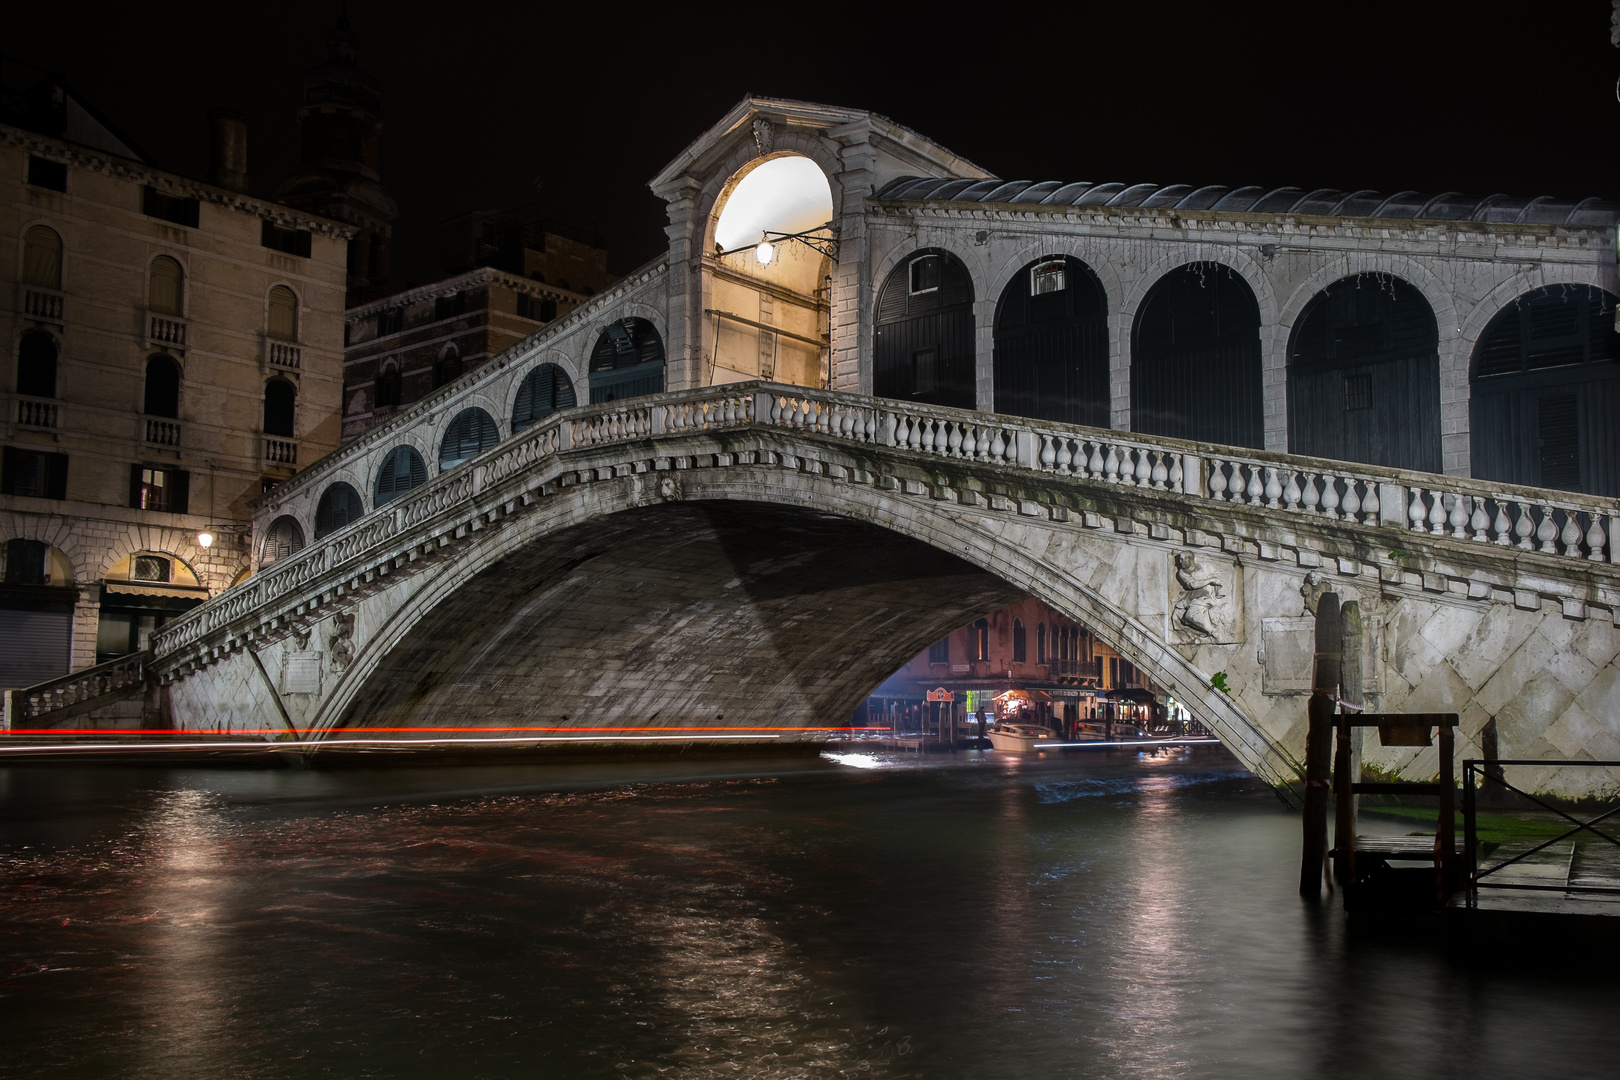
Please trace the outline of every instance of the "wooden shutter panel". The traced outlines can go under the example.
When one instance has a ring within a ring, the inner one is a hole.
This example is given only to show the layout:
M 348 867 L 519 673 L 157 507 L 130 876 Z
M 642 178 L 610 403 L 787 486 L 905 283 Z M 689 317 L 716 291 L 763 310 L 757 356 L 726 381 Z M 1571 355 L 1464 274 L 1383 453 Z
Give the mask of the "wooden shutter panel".
M 189 505 L 189 472 L 181 470 L 168 470 L 167 474 L 170 487 L 170 512 L 181 514 L 187 513 Z
M 58 453 L 48 455 L 47 497 L 56 500 L 65 500 L 67 496 L 68 455 Z
M 1539 448 L 1542 486 L 1577 491 L 1580 487 L 1581 471 L 1579 441 L 1578 398 L 1573 394 L 1547 394 L 1538 400 Z
M 138 509 L 140 505 L 141 477 L 142 469 L 140 462 L 131 465 L 129 496 L 129 507 Z

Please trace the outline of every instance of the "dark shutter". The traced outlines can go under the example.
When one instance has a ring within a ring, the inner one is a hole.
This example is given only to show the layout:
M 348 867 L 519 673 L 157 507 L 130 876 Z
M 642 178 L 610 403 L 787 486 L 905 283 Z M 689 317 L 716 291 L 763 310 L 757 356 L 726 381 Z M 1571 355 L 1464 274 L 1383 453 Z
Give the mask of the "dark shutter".
M 189 472 L 182 470 L 172 470 L 165 470 L 169 490 L 168 509 L 171 513 L 182 514 L 188 513 L 189 501 Z
M 520 431 L 558 410 L 575 407 L 576 401 L 575 391 L 565 372 L 557 365 L 546 363 L 532 370 L 521 385 L 513 410 L 513 432 Z
M 1581 478 L 1578 403 L 1574 394 L 1549 394 L 1541 397 L 1538 404 L 1539 455 L 1542 486 L 1570 490 L 1580 490 Z
M 343 527 L 362 516 L 364 512 L 363 505 L 357 492 L 347 483 L 337 482 L 328 487 L 321 496 L 316 510 L 315 536 L 317 540 Z
M 131 508 L 139 509 L 141 503 L 142 473 L 143 469 L 141 463 L 136 463 L 131 466 L 129 496 L 129 504 Z
M 447 427 L 440 449 L 439 464 L 442 471 L 481 454 L 499 443 L 499 433 L 493 420 L 484 410 L 474 407 L 462 410 Z
M 48 455 L 47 478 L 47 497 L 56 500 L 66 500 L 67 493 L 68 455 L 56 453 Z
M 947 407 L 968 408 L 975 407 L 975 335 L 971 278 L 955 256 L 936 250 L 924 250 L 892 270 L 879 293 L 874 362 L 874 393 L 880 396 Z M 911 293 L 913 268 L 924 282 L 940 282 L 928 292 Z M 919 355 L 934 349 L 934 364 L 918 363 Z M 934 379 L 930 387 L 926 378 L 931 370 Z
M 69 669 L 71 650 L 72 611 L 0 610 L 0 687 L 17 688 L 29 686 L 66 674 Z

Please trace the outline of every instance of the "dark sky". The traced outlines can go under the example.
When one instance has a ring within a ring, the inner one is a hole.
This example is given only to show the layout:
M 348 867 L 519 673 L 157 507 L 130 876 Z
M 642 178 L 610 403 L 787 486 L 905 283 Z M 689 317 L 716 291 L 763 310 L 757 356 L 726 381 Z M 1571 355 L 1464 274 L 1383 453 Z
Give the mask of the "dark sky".
M 414 3 L 354 0 L 349 14 L 361 37 L 360 64 L 383 82 L 383 180 L 403 206 L 395 243 L 396 285 L 436 275 L 438 221 L 472 208 L 512 206 L 538 198 L 546 211 L 596 222 L 608 235 L 612 268 L 625 272 L 663 249 L 663 210 L 644 183 L 748 91 L 874 110 L 914 129 L 1006 178 L 1220 183 L 1615 197 L 1620 51 L 1609 45 L 1609 0 L 1244 4 L 1240 3 L 870 4 L 659 5 L 678 20 L 639 4 Z M 266 195 L 297 163 L 296 109 L 303 69 L 323 57 L 336 0 L 287 0 L 253 7 L 174 0 L 165 4 L 28 4 L 8 13 L 5 53 L 60 72 L 164 167 L 199 177 L 207 172 L 206 110 L 233 107 L 251 117 L 250 166 L 255 191 Z

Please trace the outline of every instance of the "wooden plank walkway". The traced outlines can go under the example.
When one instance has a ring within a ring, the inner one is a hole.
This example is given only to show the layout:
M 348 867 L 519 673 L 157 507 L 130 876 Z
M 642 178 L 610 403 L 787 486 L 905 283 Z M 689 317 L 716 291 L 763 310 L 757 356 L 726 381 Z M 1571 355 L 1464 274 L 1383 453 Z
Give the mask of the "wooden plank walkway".
M 1486 911 L 1620 916 L 1620 848 L 1600 840 L 1570 838 L 1558 842 L 1483 877 L 1478 884 L 1475 909 Z M 1537 840 L 1518 840 L 1502 844 L 1479 860 L 1483 870 L 1536 848 Z M 1532 886 L 1536 889 L 1508 888 L 1502 886 Z

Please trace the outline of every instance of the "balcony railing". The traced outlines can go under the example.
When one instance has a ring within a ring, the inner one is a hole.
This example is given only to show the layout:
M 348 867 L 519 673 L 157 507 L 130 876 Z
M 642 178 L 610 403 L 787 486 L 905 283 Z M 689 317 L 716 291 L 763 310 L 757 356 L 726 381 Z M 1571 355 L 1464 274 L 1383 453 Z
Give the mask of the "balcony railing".
M 50 429 L 57 429 L 60 424 L 60 407 L 56 402 L 20 398 L 17 402 L 17 413 L 16 422 L 22 426 Z
M 19 307 L 26 317 L 60 324 L 63 320 L 64 296 L 60 292 L 30 285 L 24 285 L 20 287 L 22 295 Z
M 181 426 L 179 422 L 171 420 L 147 418 L 144 423 L 145 431 L 145 442 L 152 445 L 168 447 L 177 447 L 181 445 Z
M 266 359 L 269 366 L 292 370 L 301 370 L 301 346 L 288 342 L 266 339 Z
M 264 461 L 269 464 L 292 466 L 297 466 L 297 445 L 295 441 L 281 440 L 266 437 L 264 441 Z
M 169 314 L 149 313 L 147 339 L 149 345 L 165 346 L 180 350 L 185 349 L 187 342 L 187 320 Z

